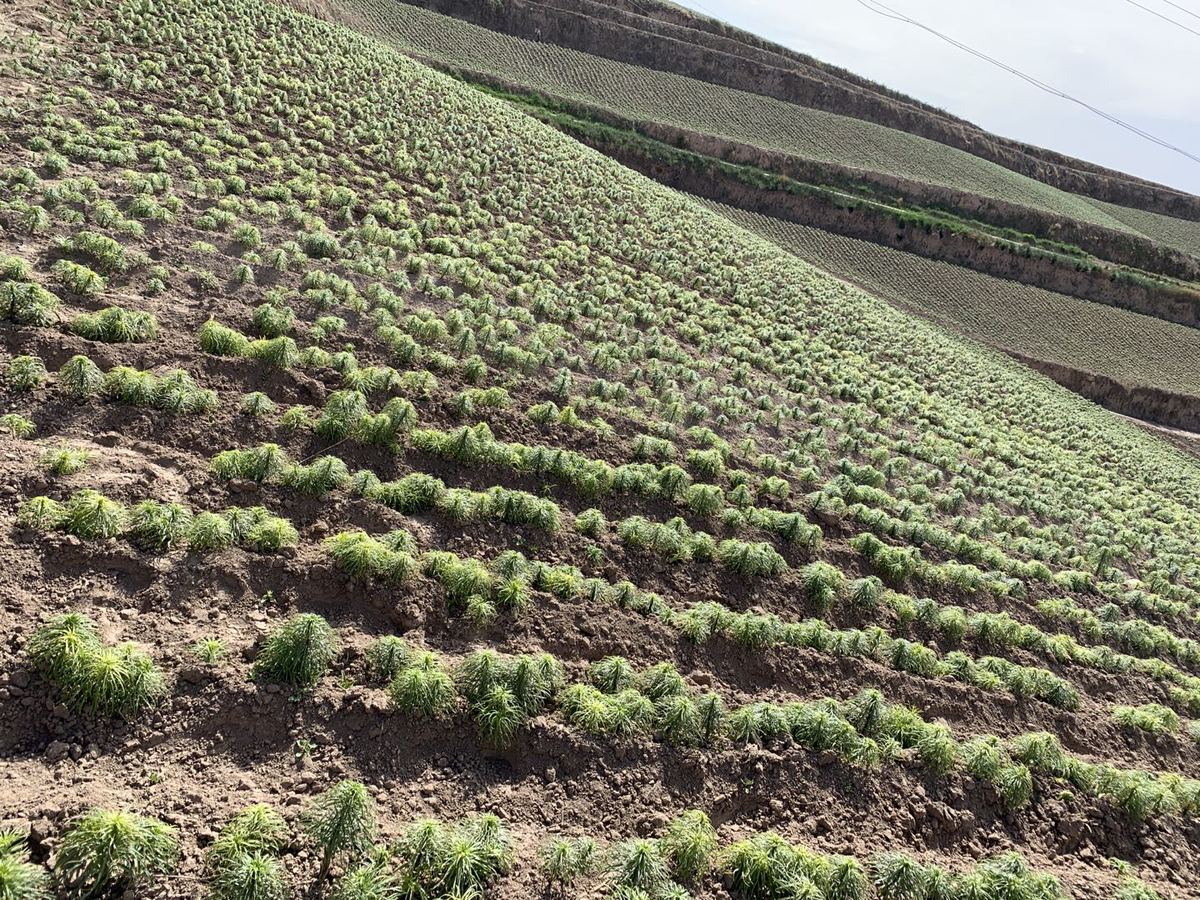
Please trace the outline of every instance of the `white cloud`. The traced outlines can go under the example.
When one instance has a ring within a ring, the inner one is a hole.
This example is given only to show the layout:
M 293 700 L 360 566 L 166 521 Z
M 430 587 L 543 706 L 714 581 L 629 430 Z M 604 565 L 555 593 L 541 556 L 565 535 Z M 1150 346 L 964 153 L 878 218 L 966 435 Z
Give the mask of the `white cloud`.
M 1145 141 L 1075 105 L 1045 93 L 915 27 L 874 14 L 853 0 L 678 0 L 745 29 L 877 81 L 974 122 L 994 132 L 1200 193 L 1200 165 Z M 1160 20 L 1122 0 L 885 0 L 888 5 L 977 49 L 1200 156 L 1200 82 L 1194 64 L 1200 57 L 1200 38 Z M 1177 19 L 1199 26 L 1199 22 L 1157 0 L 1142 0 Z M 1200 14 L 1200 0 L 1181 0 L 1189 4 Z

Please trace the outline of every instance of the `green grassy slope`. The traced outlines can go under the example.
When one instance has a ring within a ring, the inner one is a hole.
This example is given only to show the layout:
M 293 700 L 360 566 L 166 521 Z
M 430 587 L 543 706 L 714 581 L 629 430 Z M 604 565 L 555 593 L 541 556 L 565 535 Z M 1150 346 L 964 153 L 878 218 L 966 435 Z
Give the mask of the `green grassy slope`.
M 745 90 L 898 128 L 961 149 L 1070 192 L 1195 220 L 1200 217 L 1195 197 L 1081 160 L 993 135 L 964 120 L 851 73 L 699 13 L 656 1 L 632 2 L 501 0 L 480 4 L 465 0 L 404 0 L 409 3 L 469 21 L 492 30 Z
M 1200 463 L 1003 357 L 899 310 L 526 116 L 367 37 L 261 0 L 56 0 L 53 29 L 31 4 L 14 11 L 0 76 L 14 90 L 0 102 L 0 303 L 4 398 L 0 554 L 6 630 L 3 750 L 10 773 L 0 819 L 36 836 L 35 849 L 71 890 L 77 815 L 93 805 L 147 812 L 178 826 L 155 869 L 178 873 L 128 886 L 136 896 L 237 898 L 235 871 L 332 896 L 369 897 L 363 883 L 430 897 L 540 897 L 560 874 L 571 897 L 600 891 L 624 898 L 913 897 L 950 884 L 985 900 L 1064 897 L 1109 900 L 1121 878 L 1106 858 L 1120 857 L 1166 891 L 1197 883 L 1200 786 L 1193 733 L 1200 710 Z M 380 824 L 333 844 L 311 797 L 349 777 Z M 287 817 L 251 854 L 212 834 L 248 803 L 262 800 Z M 576 874 L 547 867 L 542 848 L 556 834 L 598 836 L 609 849 Z M 455 831 L 411 822 L 483 814 Z M 1057 822 L 1076 824 L 1087 844 L 1064 842 Z
M 340 0 L 332 5 L 359 27 L 443 65 L 460 68 L 618 115 L 625 121 L 658 122 L 812 160 L 946 187 L 985 199 L 991 198 L 1138 236 L 1188 255 L 1200 252 L 1200 225 L 1066 193 L 961 151 L 896 130 L 678 76 L 612 61 L 555 45 L 521 40 L 394 0 Z M 1056 360 L 1076 371 L 1096 372 L 1130 386 L 1174 394 L 1194 395 L 1193 335 L 1061 295 L 1060 290 L 1109 304 L 1119 292 L 1102 279 L 1094 285 L 1071 282 L 1069 259 L 1066 273 L 1023 273 L 1022 280 L 1034 283 L 1043 276 L 1054 291 L 1027 293 L 1022 286 L 962 275 L 970 285 L 989 284 L 988 291 L 1021 303 L 1033 302 L 1040 312 L 1033 321 L 991 308 L 969 309 L 962 294 L 944 304 L 929 300 L 908 304 L 935 316 L 953 307 L 956 325 L 981 340 L 1028 358 Z M 1191 428 L 1196 415 L 1169 398 L 1144 408 L 1139 403 L 1115 402 L 1116 393 L 1101 385 L 1087 393 L 1124 411 Z M 1059 326 L 1046 330 L 1036 324 L 1052 322 Z M 1156 306 L 1138 307 L 1154 316 Z M 915 292 L 893 289 L 888 296 Z
M 447 64 L 497 76 L 546 93 L 612 111 L 633 119 L 664 123 L 819 162 L 832 163 L 951 188 L 1122 231 L 1149 236 L 1107 206 L 1043 184 L 965 152 L 894 129 L 668 73 L 650 70 L 551 45 L 518 39 L 394 0 L 347 0 L 343 3 L 366 27 L 400 47 Z M 1183 227 L 1196 224 L 1140 211 L 1135 221 L 1159 234 L 1170 233 L 1177 221 Z
M 918 314 L 971 335 L 983 336 L 996 347 L 1115 379 L 1129 386 L 1154 387 L 1192 396 L 1200 395 L 1200 371 L 1194 361 L 1200 358 L 1200 334 L 1195 329 L 990 276 L 949 264 L 715 203 L 708 205 L 728 218 L 824 270 L 829 271 Z
M 1120 221 L 1130 228 L 1159 243 L 1193 255 L 1200 255 L 1200 223 L 1161 215 L 1156 213 L 1124 207 L 1098 200 L 1088 200 L 1104 213 Z

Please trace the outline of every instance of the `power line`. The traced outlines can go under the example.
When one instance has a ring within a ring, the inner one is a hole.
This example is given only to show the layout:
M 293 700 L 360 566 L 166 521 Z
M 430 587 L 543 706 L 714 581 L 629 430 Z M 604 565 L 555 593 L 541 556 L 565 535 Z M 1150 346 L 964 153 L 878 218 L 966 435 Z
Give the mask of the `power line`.
M 715 13 L 714 13 L 697 0 L 681 0 L 682 5 L 686 7 L 690 7 L 703 13 L 714 20 L 719 20 Z
M 1177 3 L 1173 2 L 1173 0 L 1163 0 L 1164 3 L 1196 19 L 1200 19 L 1200 15 L 1185 7 Z
M 1047 93 L 1078 105 L 1109 122 L 1159 146 L 1179 154 L 1199 164 L 1200 157 L 1184 149 L 1158 137 L 1118 117 L 1058 89 L 999 60 L 973 48 L 906 15 L 876 0 L 856 0 L 860 5 L 878 15 L 915 26 L 960 49 L 1013 75 Z
M 1162 13 L 1134 0 L 1125 0 L 1130 4 L 1164 21 L 1196 36 L 1200 38 L 1200 31 L 1192 28 Z M 1178 6 L 1172 2 L 1171 6 Z M 1164 2 L 1169 2 L 1169 0 L 1164 0 Z

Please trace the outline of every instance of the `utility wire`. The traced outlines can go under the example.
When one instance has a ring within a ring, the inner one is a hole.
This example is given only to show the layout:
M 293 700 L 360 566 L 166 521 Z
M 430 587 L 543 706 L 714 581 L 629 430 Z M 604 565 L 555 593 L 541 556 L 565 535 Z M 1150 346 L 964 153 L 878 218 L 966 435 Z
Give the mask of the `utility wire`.
M 1126 0 L 1129 4 L 1138 8 L 1164 21 L 1196 36 L 1200 38 L 1200 31 L 1186 25 L 1160 12 L 1142 4 L 1136 0 Z M 1177 6 L 1173 2 L 1171 6 Z M 1169 0 L 1164 0 L 1164 2 L 1169 2 Z
M 1200 19 L 1200 15 L 1185 7 L 1177 3 L 1173 2 L 1173 0 L 1163 0 L 1164 3 L 1196 19 Z
M 921 29 L 954 46 L 1013 75 L 1047 93 L 1073 103 L 1114 124 L 1165 149 L 1178 153 L 1196 163 L 1200 163 L 1200 156 L 1160 138 L 1116 116 L 1062 91 L 999 60 L 973 48 L 906 15 L 876 0 L 856 0 L 861 6 L 883 17 L 906 23 Z
M 691 8 L 695 11 L 701 12 L 710 18 L 719 21 L 719 18 L 710 10 L 696 0 L 679 0 L 681 5 Z

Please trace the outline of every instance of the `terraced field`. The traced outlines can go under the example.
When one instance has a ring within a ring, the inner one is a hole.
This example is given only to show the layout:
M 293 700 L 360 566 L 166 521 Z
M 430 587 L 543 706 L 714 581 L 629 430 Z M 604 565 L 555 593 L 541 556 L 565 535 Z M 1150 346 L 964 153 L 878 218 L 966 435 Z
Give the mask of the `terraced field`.
M 677 75 L 630 65 L 547 43 L 523 40 L 396 0 L 338 0 L 319 9 L 447 68 L 470 72 L 617 115 L 624 121 L 658 123 L 810 161 L 952 189 L 963 214 L 990 219 L 989 202 L 995 200 L 1140 237 L 1184 254 L 1200 256 L 1200 224 L 1070 194 L 963 151 L 895 129 Z M 942 310 L 958 309 L 953 318 L 967 333 L 1028 360 L 1045 360 L 1053 377 L 1089 398 L 1129 415 L 1187 429 L 1200 428 L 1200 415 L 1191 399 L 1197 374 L 1192 333 L 1124 312 L 1131 308 L 1169 322 L 1190 323 L 1188 309 L 1175 307 L 1179 299 L 1144 296 L 1141 288 L 1157 283 L 1138 270 L 1127 292 L 1140 299 L 1122 299 L 1106 278 L 1084 283 L 1073 276 L 1070 259 L 1064 256 L 1065 272 L 1044 268 L 1013 275 L 1010 257 L 970 264 L 988 274 L 1015 278 L 1048 290 L 1028 292 L 1023 285 L 961 272 L 972 292 L 947 297 L 941 281 L 921 283 L 943 297 Z M 950 247 L 935 243 L 923 251 L 927 255 L 945 254 L 957 267 L 925 269 L 927 275 L 940 272 L 957 284 L 963 262 Z M 996 305 L 1012 311 L 1014 303 L 1035 305 L 1039 313 L 1012 321 Z M 981 290 L 1004 298 L 973 309 L 965 304 Z M 1155 270 L 1156 262 L 1118 254 L 1114 259 Z M 816 226 L 845 232 L 847 223 L 804 219 Z M 1106 239 L 1097 244 L 1082 241 L 1104 261 Z M 1100 310 L 1081 299 L 1116 305 L 1122 311 Z M 909 297 L 923 309 L 932 310 L 929 298 Z M 867 258 L 881 259 L 875 248 L 862 247 Z M 1044 236 L 1056 235 L 1058 226 L 1052 223 Z M 867 238 L 860 227 L 849 232 Z
M 404 0 L 410 3 L 508 34 L 576 49 L 590 54 L 683 75 L 861 119 L 926 137 L 961 149 L 1070 192 L 1178 217 L 1200 219 L 1200 203 L 1185 193 L 1078 159 L 995 135 L 947 112 L 839 68 L 679 5 L 648 0 L 497 0 L 482 5 L 472 0 Z
M 1200 397 L 1200 334 L 1194 329 L 1010 281 L 859 240 L 713 203 L 710 208 L 814 265 L 912 311 L 1006 351 L 1110 378 L 1130 387 L 1161 388 L 1177 394 Z
M 404 50 L 449 66 L 493 76 L 564 99 L 607 110 L 637 121 L 656 122 L 810 160 L 884 174 L 1023 206 L 1073 220 L 1151 238 L 1183 252 L 1196 253 L 1195 235 L 1200 224 L 1096 201 L 1059 190 L 958 149 L 891 128 L 665 72 L 638 67 L 554 45 L 515 38 L 396 0 L 337 0 L 328 7 L 358 27 L 383 38 Z
M 58 0 L 8 5 L 0 30 L 0 313 L 4 319 L 0 558 L 7 598 L 0 610 L 0 895 L 17 898 L 498 898 L 567 897 L 881 900 L 1189 897 L 1200 883 L 1200 591 L 1200 464 L 1023 368 L 902 312 L 377 40 L 260 0 Z
M 1102 212 L 1121 221 L 1127 226 L 1160 243 L 1193 255 L 1200 255 L 1200 222 L 1189 221 L 1124 207 L 1098 200 L 1088 200 Z

